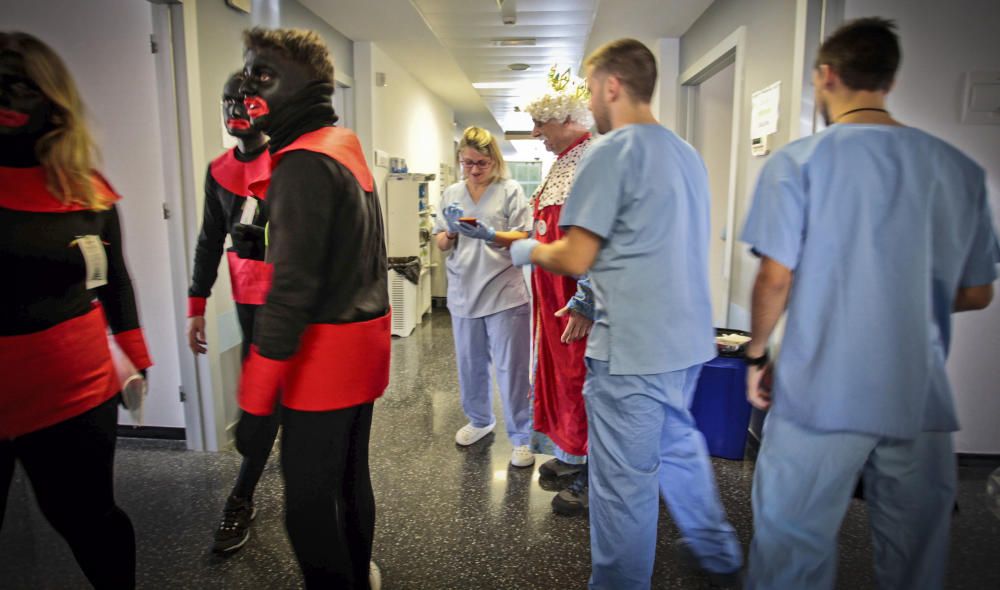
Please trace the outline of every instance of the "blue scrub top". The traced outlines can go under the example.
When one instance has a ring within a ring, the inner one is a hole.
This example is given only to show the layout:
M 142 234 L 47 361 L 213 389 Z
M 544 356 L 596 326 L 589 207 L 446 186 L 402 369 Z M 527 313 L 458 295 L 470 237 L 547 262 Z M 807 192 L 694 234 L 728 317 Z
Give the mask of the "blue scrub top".
M 561 213 L 560 227 L 583 227 L 604 239 L 590 274 L 595 296 L 596 320 L 588 340 L 587 357 L 609 362 L 611 375 L 650 375 L 685 369 L 716 357 L 709 290 L 708 267 L 710 198 L 705 167 L 697 152 L 665 127 L 653 125 L 631 125 L 613 130 L 595 142 L 580 162 L 570 194 Z
M 987 199 L 984 170 L 954 147 L 918 129 L 880 125 L 841 124 L 790 144 L 774 154 L 761 172 L 742 238 L 764 255 L 794 271 L 785 336 L 776 366 L 773 412 L 800 425 L 823 431 L 850 431 L 910 440 L 923 431 L 956 431 L 959 426 L 945 369 L 954 299 L 959 288 L 992 284 L 1000 254 Z
M 448 281 L 448 307 L 450 312 L 458 317 L 471 318 L 483 317 L 529 303 L 529 295 L 522 271 L 512 265 L 509 249 L 481 240 L 459 235 L 454 247 L 445 255 Z M 530 231 L 532 226 L 532 212 L 520 184 L 513 180 L 508 179 L 496 182 L 489 186 L 477 203 L 473 202 L 464 182 L 456 183 L 446 188 L 439 204 L 434 233 L 447 231 L 447 224 L 440 212 L 447 205 L 457 202 L 467 217 L 474 217 L 498 231 Z

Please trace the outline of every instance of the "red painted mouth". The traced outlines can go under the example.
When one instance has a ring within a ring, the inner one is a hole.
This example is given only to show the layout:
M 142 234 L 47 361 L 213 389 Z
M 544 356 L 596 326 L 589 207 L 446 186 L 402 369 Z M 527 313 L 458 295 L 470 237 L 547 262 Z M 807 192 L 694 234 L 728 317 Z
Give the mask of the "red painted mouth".
M 228 128 L 236 130 L 245 130 L 250 129 L 251 123 L 245 119 L 231 118 L 226 120 L 226 124 Z
M 0 127 L 16 128 L 21 127 L 27 124 L 29 120 L 29 115 L 16 111 L 0 108 Z
M 267 102 L 263 99 L 257 96 L 251 96 L 244 99 L 244 104 L 251 119 L 258 118 L 269 114 L 269 108 Z

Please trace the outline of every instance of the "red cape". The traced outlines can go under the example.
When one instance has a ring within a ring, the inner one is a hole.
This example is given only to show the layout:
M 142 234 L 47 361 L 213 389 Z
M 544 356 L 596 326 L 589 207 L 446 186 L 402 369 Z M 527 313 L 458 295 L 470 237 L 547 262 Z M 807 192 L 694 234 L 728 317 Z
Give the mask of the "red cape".
M 90 209 L 78 204 L 65 204 L 46 187 L 47 178 L 43 166 L 36 166 L 27 168 L 0 167 L 0 207 L 19 211 L 49 213 L 71 212 Z M 97 194 L 103 198 L 106 204 L 110 205 L 121 199 L 108 182 L 98 172 L 92 171 L 92 182 Z
M 275 168 L 285 154 L 298 149 L 323 154 L 337 161 L 348 169 L 366 192 L 374 192 L 374 180 L 363 153 L 360 142 L 355 134 L 348 129 L 337 127 L 324 127 L 317 130 L 304 134 L 290 144 L 271 155 L 271 170 Z M 260 198 L 265 199 L 270 180 L 269 176 L 250 183 L 251 192 Z
M 253 183 L 267 178 L 272 170 L 270 153 L 266 150 L 254 159 L 248 162 L 242 162 L 236 158 L 236 148 L 234 147 L 221 155 L 211 162 L 209 169 L 212 177 L 222 187 L 235 195 L 245 197 L 252 194 L 250 187 Z

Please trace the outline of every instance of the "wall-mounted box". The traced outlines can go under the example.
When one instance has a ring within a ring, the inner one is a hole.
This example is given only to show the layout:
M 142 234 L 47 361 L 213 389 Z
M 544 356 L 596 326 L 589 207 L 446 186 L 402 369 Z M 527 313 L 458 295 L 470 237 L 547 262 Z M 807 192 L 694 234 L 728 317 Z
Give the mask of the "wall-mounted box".
M 964 87 L 961 120 L 963 124 L 1000 124 L 1000 71 L 988 72 L 980 71 L 966 73 L 964 79 Z

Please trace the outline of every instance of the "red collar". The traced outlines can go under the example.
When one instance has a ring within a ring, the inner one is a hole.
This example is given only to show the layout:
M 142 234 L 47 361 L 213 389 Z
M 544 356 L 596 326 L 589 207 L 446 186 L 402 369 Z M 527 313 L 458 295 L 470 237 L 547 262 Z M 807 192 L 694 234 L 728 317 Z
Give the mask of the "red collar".
M 567 154 L 575 148 L 587 140 L 591 138 L 591 133 L 587 132 L 574 141 L 571 145 L 561 152 L 556 159 L 561 158 Z
M 217 183 L 228 191 L 238 196 L 248 196 L 252 194 L 250 188 L 254 182 L 268 177 L 271 170 L 270 155 L 266 149 L 253 160 L 246 162 L 241 161 L 236 158 L 236 148 L 234 147 L 211 162 L 210 167 L 210 173 Z
M 290 144 L 271 155 L 271 171 L 277 166 L 284 155 L 291 151 L 302 150 L 323 154 L 345 166 L 353 175 L 366 192 L 374 192 L 374 180 L 363 154 L 360 142 L 355 134 L 348 129 L 329 126 L 304 134 Z M 260 198 L 266 198 L 266 191 L 269 184 L 269 178 L 253 181 L 250 186 L 252 193 Z
M 58 213 L 90 210 L 90 208 L 76 203 L 66 205 L 46 187 L 47 178 L 43 167 L 36 166 L 27 168 L 0 167 L 0 207 L 12 210 L 46 213 Z M 106 180 L 95 170 L 92 174 L 92 180 L 95 190 L 109 206 L 121 198 Z

